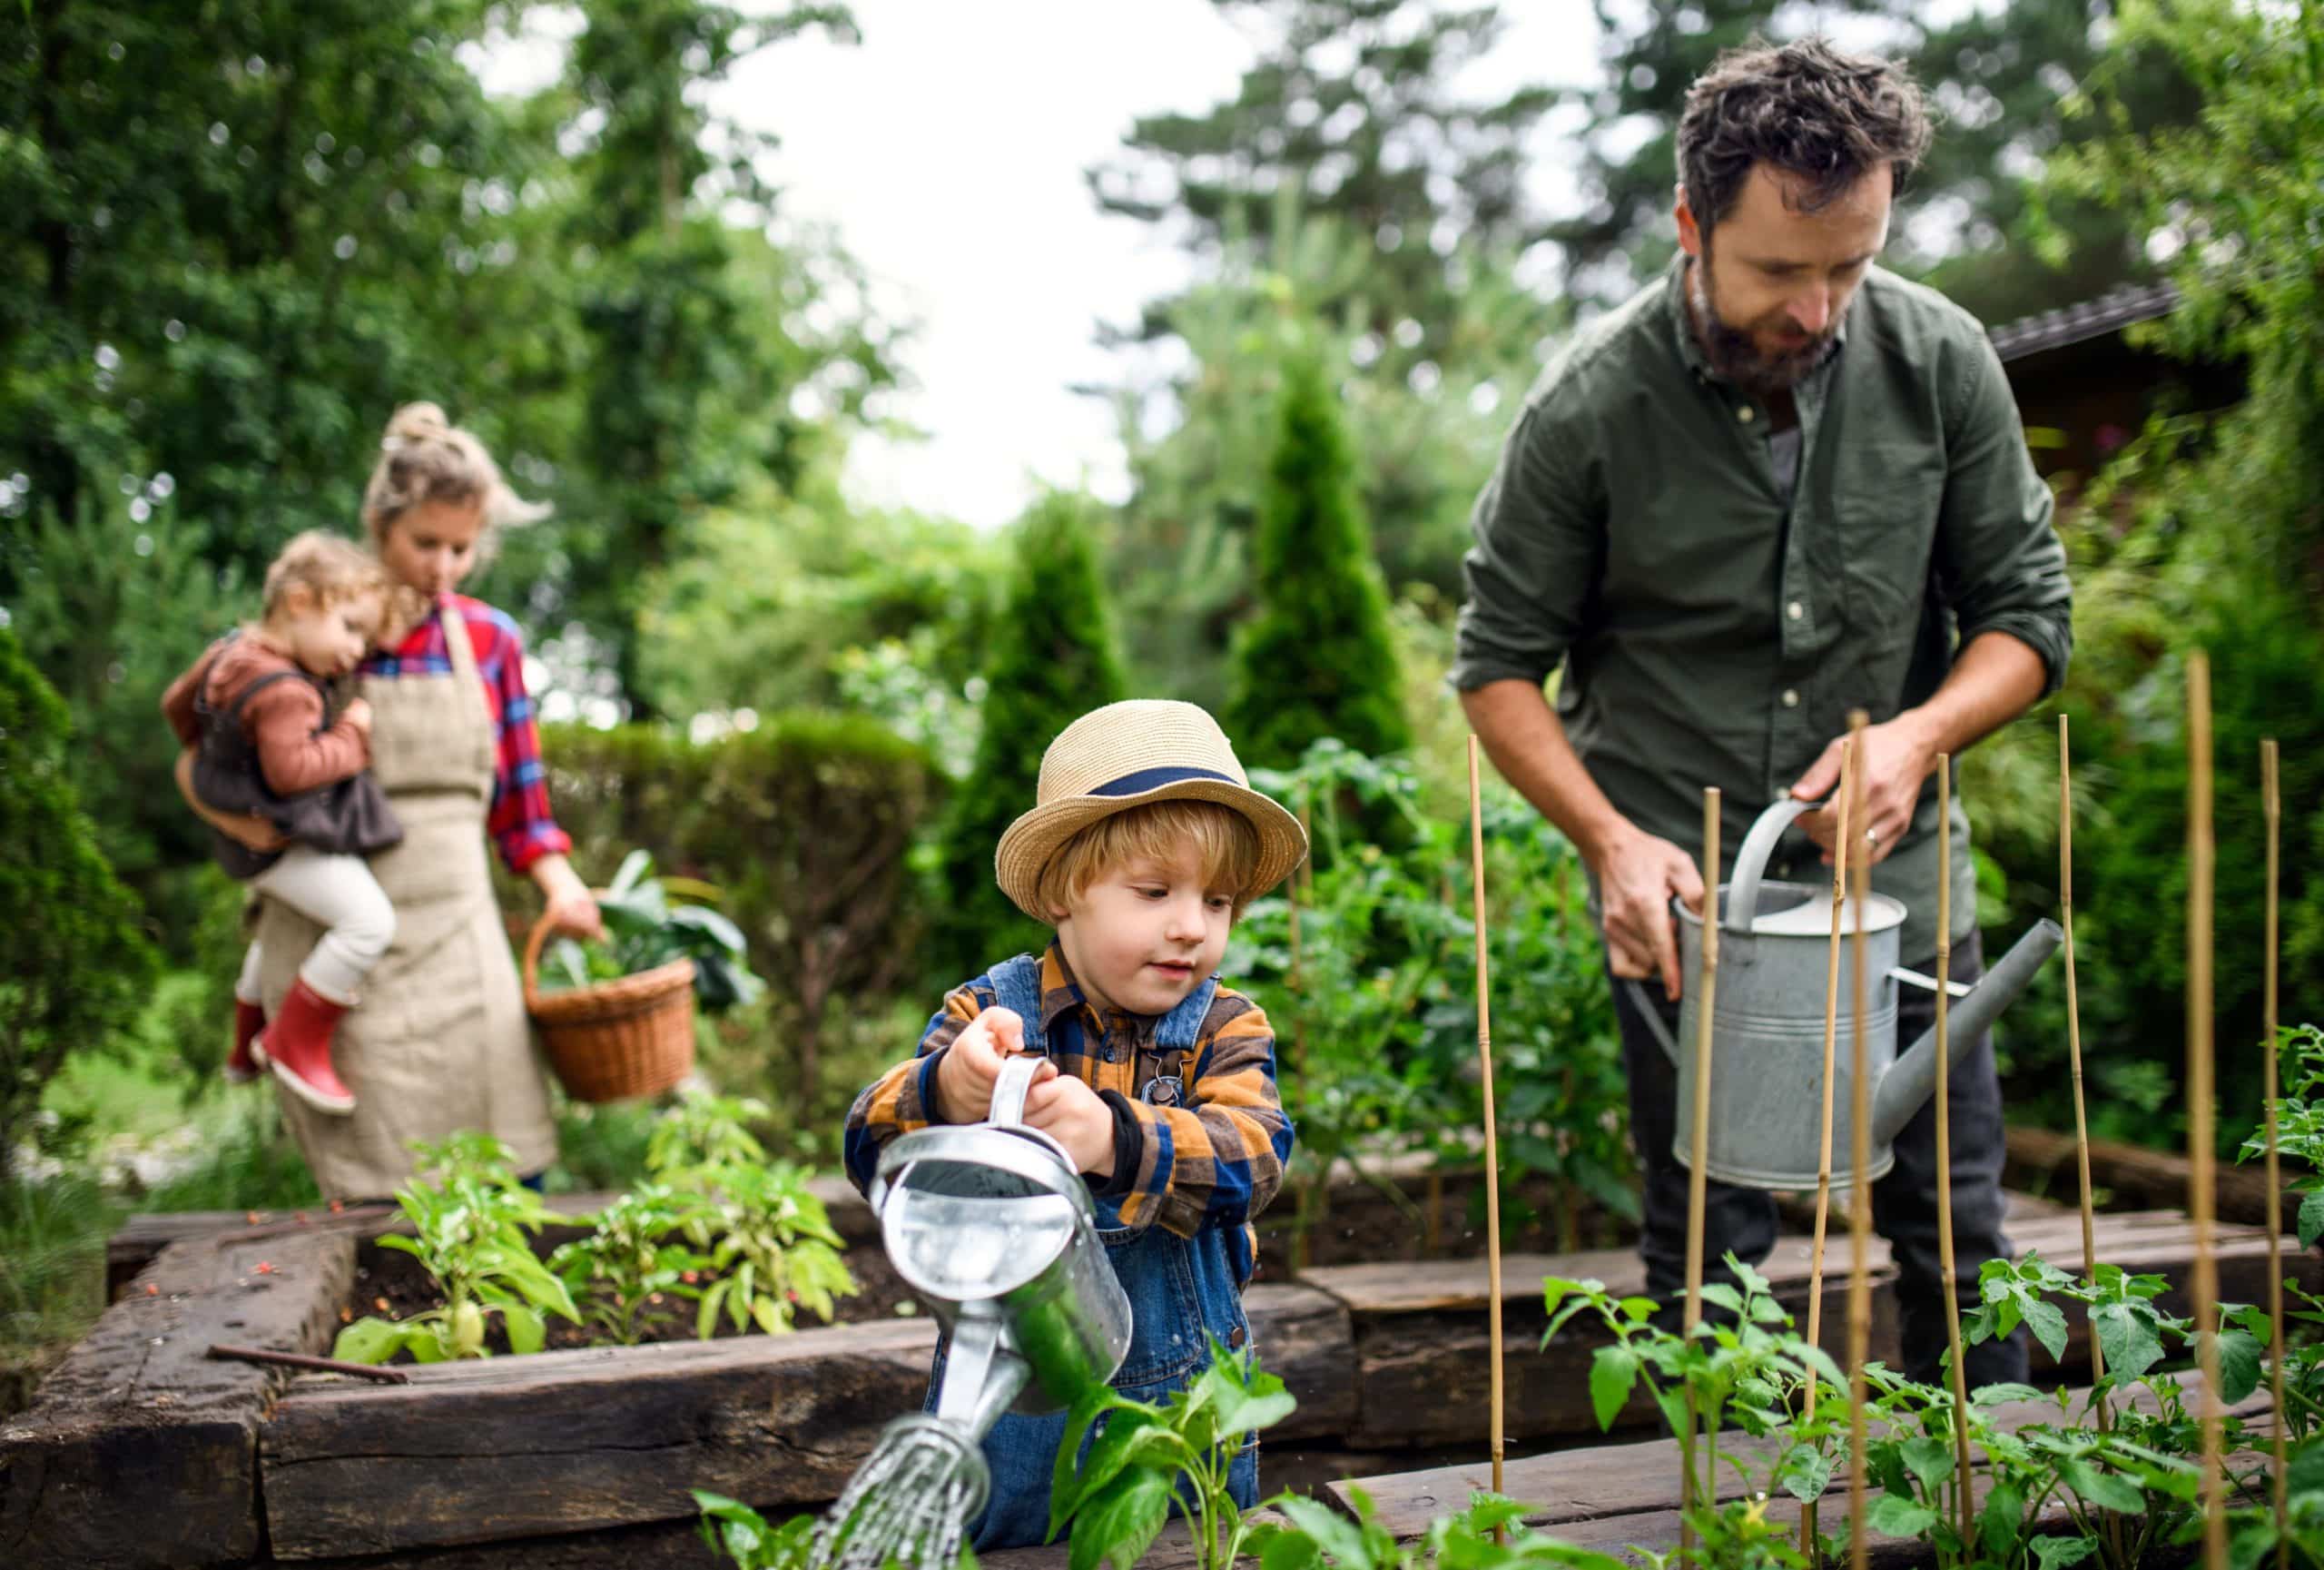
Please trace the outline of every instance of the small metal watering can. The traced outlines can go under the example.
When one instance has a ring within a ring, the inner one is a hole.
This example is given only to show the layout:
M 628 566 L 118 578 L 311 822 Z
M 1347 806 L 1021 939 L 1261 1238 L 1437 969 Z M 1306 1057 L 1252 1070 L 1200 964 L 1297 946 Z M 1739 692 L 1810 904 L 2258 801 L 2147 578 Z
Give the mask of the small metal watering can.
M 983 1417 L 980 1434 L 1006 1408 L 1031 1415 L 1061 1410 L 1090 1385 L 1109 1380 L 1131 1345 L 1131 1308 L 1099 1241 L 1089 1190 L 1061 1145 L 1022 1122 L 1024 1101 L 1040 1058 L 1023 1054 L 1006 1062 L 995 1086 L 989 1121 L 983 1125 L 931 1127 L 898 1137 L 883 1150 L 867 1195 L 898 1274 L 927 1299 L 951 1338 L 938 1417 Z
M 1785 798 L 1768 807 L 1747 834 L 1716 903 L 1721 925 L 1713 1042 L 1707 1173 L 1726 1183 L 1770 1190 L 1812 1189 L 1817 1185 L 1823 1099 L 1823 1037 L 1831 921 L 1829 889 L 1763 880 L 1767 861 L 1791 822 L 1817 805 Z M 1894 1165 L 1893 1140 L 1935 1087 L 1935 1029 L 1898 1057 L 1896 1042 L 1899 985 L 1935 990 L 1935 980 L 1897 963 L 1904 904 L 1876 893 L 1865 904 L 1866 1066 L 1872 1081 L 1869 1178 L 1884 1177 Z M 1702 920 L 1676 901 L 1684 990 L 1675 1041 L 1643 987 L 1627 980 L 1639 1012 L 1679 1071 L 1677 1160 L 1690 1165 L 1694 1058 L 1701 973 Z M 1974 985 L 1951 983 L 1950 1040 L 1967 1042 L 1991 1024 L 2058 946 L 2063 933 L 2056 923 L 2043 918 Z M 1853 1182 L 1851 1120 L 1855 1026 L 1851 956 L 1843 950 L 1833 1065 L 1833 1182 Z M 1841 918 L 1844 943 L 1853 943 L 1856 913 L 1852 894 Z

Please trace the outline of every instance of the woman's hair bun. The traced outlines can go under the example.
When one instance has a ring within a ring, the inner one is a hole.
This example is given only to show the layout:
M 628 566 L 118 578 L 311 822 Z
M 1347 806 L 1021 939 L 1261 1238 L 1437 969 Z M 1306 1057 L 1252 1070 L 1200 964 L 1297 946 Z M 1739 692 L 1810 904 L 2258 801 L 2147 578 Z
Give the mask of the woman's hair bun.
M 387 427 L 382 445 L 388 450 L 393 451 L 402 444 L 445 436 L 450 429 L 447 416 L 440 406 L 432 402 L 420 401 L 403 405 L 395 411 Z

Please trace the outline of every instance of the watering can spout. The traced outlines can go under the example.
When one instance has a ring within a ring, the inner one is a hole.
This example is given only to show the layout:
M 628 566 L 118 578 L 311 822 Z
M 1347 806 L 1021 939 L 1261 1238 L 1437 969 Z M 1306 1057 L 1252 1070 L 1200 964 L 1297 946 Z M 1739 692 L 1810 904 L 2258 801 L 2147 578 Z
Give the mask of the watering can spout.
M 2044 918 L 2029 930 L 1976 984 L 1950 1006 L 1947 1021 L 1950 1040 L 1965 1042 L 1985 1030 L 2019 994 L 2063 941 L 2063 930 L 2056 922 Z M 1894 1140 L 1916 1110 L 1932 1096 L 1935 1084 L 1935 1033 L 1933 1026 L 1896 1060 L 1876 1088 L 1872 1122 L 1872 1139 L 1883 1145 Z

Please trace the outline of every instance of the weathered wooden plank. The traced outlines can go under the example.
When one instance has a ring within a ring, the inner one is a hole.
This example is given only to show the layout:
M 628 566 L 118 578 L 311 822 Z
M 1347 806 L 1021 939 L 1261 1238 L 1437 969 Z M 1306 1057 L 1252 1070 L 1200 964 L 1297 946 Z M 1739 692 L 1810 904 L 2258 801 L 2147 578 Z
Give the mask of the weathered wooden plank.
M 1506 1462 L 1502 1493 L 1529 1506 L 1526 1522 L 1565 1535 L 1571 1525 L 1605 1519 L 1676 1511 L 1680 1491 L 1679 1446 L 1674 1438 L 1663 1438 L 1626 1444 L 1578 1447 Z M 1420 1536 L 1435 1517 L 1464 1507 L 1473 1494 L 1491 1490 L 1491 1464 L 1481 1461 L 1331 1484 L 1328 1491 L 1343 1509 L 1354 1514 L 1353 1489 L 1364 1489 L 1375 1521 L 1401 1540 Z M 1752 1476 L 1762 1479 L 1781 1450 L 1778 1443 L 1730 1433 L 1720 1437 L 1719 1454 L 1741 1458 Z M 2007 1429 L 2058 1420 L 2053 1401 L 2010 1402 L 1992 1411 L 1992 1419 Z M 1749 1480 L 1722 1464 L 1716 1473 L 1720 1501 L 1743 1497 Z M 2232 1409 L 2248 1419 L 2262 1417 L 2270 1409 L 2265 1387 Z M 2151 1413 L 2159 1409 L 2151 1391 L 2138 1387 L 2124 1403 Z M 2083 1388 L 2073 1394 L 2076 1410 L 2086 1405 L 2090 1392 Z M 2183 1386 L 2193 1383 L 2191 1373 L 2175 1376 Z
M 2093 1183 L 2107 1202 L 2158 1208 L 2183 1208 L 2189 1192 L 2189 1164 L 2183 1154 L 2094 1138 L 2089 1143 Z M 2036 1189 L 2072 1206 L 2078 1200 L 2079 1178 L 2075 1141 L 2073 1135 L 2034 1127 L 2010 1127 L 2005 1134 L 2005 1180 L 2014 1187 Z M 2215 1170 L 2216 1213 L 2223 1220 L 2263 1227 L 2266 1220 L 2267 1185 L 2263 1167 L 2223 1163 Z M 2296 1216 L 2299 1200 L 2288 1189 L 2281 1211 L 2286 1219 Z
M 264 1432 L 261 1456 L 269 1536 L 279 1558 L 310 1558 L 593 1530 L 693 1516 L 692 1486 L 724 1493 L 766 1509 L 799 1507 L 833 1498 L 888 1421 L 921 1406 L 936 1330 L 930 1320 L 895 1320 L 768 1337 L 556 1353 L 415 1369 L 409 1386 L 384 1387 L 313 1375 L 295 1382 Z M 1354 1411 L 1344 1310 L 1324 1295 L 1292 1286 L 1259 1286 L 1246 1298 L 1255 1339 L 1302 1399 L 1302 1432 L 1334 1432 Z
M 213 1565 L 245 1560 L 259 1548 L 256 1437 L 266 1405 L 288 1381 L 288 1370 L 207 1359 L 207 1346 L 222 1340 L 287 1352 L 320 1350 L 352 1279 L 354 1245 L 346 1234 L 275 1239 L 224 1249 L 199 1240 L 165 1249 L 41 1387 L 34 1407 L 0 1427 L 0 1562 L 12 1565 L 141 1566 Z
M 1381 1448 L 1457 1442 L 1482 1435 L 1489 1427 L 1490 1359 L 1483 1262 L 1445 1261 L 1426 1265 L 1341 1267 L 1309 1271 L 1302 1280 L 1339 1298 L 1349 1308 L 1357 1368 L 1357 1415 L 1345 1437 L 1351 1447 Z M 1577 1320 L 1541 1351 L 1533 1350 L 1547 1322 L 1539 1287 L 1543 1273 L 1596 1277 L 1619 1295 L 1642 1289 L 1643 1269 L 1632 1253 L 1606 1251 L 1581 1256 L 1512 1256 L 1503 1263 L 1507 1436 L 1514 1438 L 1596 1432 L 1598 1426 L 1588 1395 L 1588 1370 L 1601 1337 Z M 2181 1278 L 2191 1261 L 2191 1232 L 2185 1218 L 2175 1213 L 2131 1213 L 2102 1218 L 2095 1233 L 2101 1257 L 2134 1270 Z M 2223 1298 L 2248 1301 L 2263 1290 L 2269 1240 L 2255 1229 L 2221 1228 L 2218 1250 Z M 1876 1239 L 1868 1255 L 1875 1285 L 1871 1357 L 1893 1364 L 1899 1356 L 1896 1282 L 1886 1244 Z M 2069 1212 L 2034 1219 L 2017 1230 L 2019 1246 L 2073 1269 L 2081 1252 L 2079 1218 Z M 1761 1269 L 1787 1307 L 1803 1318 L 1809 1262 L 1807 1240 L 1786 1238 Z M 1827 1350 L 1841 1354 L 1851 1253 L 1841 1237 L 1827 1248 L 1824 1324 Z M 2066 1358 L 2055 1365 L 2037 1348 L 2034 1366 L 2044 1374 L 2087 1369 L 2087 1321 L 2073 1316 Z M 2324 1286 L 2324 1261 L 2289 1247 L 2284 1259 L 2290 1279 Z M 1654 1415 L 1642 1396 L 1633 1402 L 1627 1420 L 1651 1422 Z

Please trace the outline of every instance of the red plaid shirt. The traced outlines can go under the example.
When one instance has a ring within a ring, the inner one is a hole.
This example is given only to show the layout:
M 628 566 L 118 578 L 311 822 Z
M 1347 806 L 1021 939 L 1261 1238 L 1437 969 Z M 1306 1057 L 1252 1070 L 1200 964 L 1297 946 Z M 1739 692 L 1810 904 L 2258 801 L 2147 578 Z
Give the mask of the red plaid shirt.
M 570 851 L 570 838 L 555 822 L 548 797 L 535 707 L 525 683 L 522 637 L 514 620 L 500 610 L 468 597 L 450 593 L 438 603 L 456 607 L 463 617 L 486 694 L 487 707 L 495 727 L 497 767 L 487 827 L 508 869 L 520 874 L 543 855 Z M 453 668 L 440 617 L 432 614 L 412 629 L 393 653 L 375 652 L 361 667 L 363 676 L 384 678 L 450 673 Z

